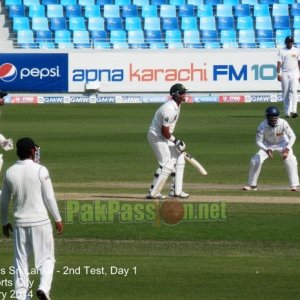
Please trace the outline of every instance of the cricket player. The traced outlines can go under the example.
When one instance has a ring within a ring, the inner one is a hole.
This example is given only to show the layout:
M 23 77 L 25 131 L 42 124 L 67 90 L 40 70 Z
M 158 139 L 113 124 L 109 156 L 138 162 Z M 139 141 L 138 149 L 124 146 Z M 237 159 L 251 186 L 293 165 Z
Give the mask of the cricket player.
M 155 173 L 153 182 L 146 197 L 148 199 L 156 199 L 154 198 L 162 199 L 166 197 L 161 195 L 161 191 L 170 174 L 174 172 L 174 181 L 169 196 L 174 197 L 188 198 L 189 194 L 185 193 L 182 189 L 185 164 L 185 160 L 183 152 L 185 150 L 186 146 L 184 142 L 173 135 L 176 124 L 179 118 L 181 103 L 185 102 L 187 98 L 186 92 L 187 90 L 182 84 L 178 83 L 170 87 L 170 93 L 171 99 L 163 104 L 156 112 L 149 129 L 147 137 L 150 144 L 156 156 L 159 163 L 159 167 Z
M 285 39 L 285 43 L 286 47 L 279 50 L 277 62 L 277 79 L 281 82 L 282 92 L 283 105 L 285 117 L 290 118 L 288 117 L 294 118 L 298 117 L 297 108 L 297 104 L 298 98 L 297 91 L 298 85 L 300 78 L 300 54 L 299 49 L 293 46 L 294 40 L 293 36 L 287 36 Z
M 260 173 L 262 165 L 267 158 L 273 159 L 273 152 L 275 151 L 279 152 L 282 158 L 288 175 L 291 191 L 297 191 L 299 187 L 298 165 L 297 160 L 293 152 L 292 148 L 296 140 L 296 136 L 286 120 L 279 118 L 280 113 L 277 107 L 271 106 L 266 109 L 265 113 L 266 119 L 259 124 L 256 134 L 256 144 L 260 149 L 252 158 L 250 164 L 250 168 L 248 181 L 248 185 L 243 188 L 243 190 L 251 191 L 252 190 L 257 190 L 257 183 Z
M 31 138 L 26 137 L 18 140 L 16 146 L 19 160 L 5 172 L 3 182 L 3 187 L 1 199 L 1 214 L 4 236 L 9 237 L 12 226 L 8 219 L 9 204 L 12 196 L 13 202 L 13 206 L 14 226 L 13 230 L 14 236 L 14 283 L 17 300 L 26 300 L 31 299 L 29 287 L 28 264 L 31 253 L 33 252 L 34 256 L 35 267 L 39 273 L 40 277 L 40 281 L 38 289 L 36 293 L 38 298 L 44 300 L 50 299 L 49 296 L 53 275 L 55 261 L 54 254 L 54 243 L 51 223 L 48 214 L 47 210 L 49 210 L 55 221 L 57 232 L 59 235 L 63 230 L 63 223 L 57 205 L 50 177 L 47 168 L 34 161 L 38 154 L 39 148 Z

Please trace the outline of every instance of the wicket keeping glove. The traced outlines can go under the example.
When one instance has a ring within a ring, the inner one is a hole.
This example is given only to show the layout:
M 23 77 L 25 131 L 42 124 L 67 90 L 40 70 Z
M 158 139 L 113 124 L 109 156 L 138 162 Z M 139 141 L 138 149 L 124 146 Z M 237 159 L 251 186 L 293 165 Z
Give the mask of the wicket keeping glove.
M 185 151 L 186 147 L 185 143 L 181 140 L 177 139 L 174 141 L 174 142 L 178 150 L 181 152 Z

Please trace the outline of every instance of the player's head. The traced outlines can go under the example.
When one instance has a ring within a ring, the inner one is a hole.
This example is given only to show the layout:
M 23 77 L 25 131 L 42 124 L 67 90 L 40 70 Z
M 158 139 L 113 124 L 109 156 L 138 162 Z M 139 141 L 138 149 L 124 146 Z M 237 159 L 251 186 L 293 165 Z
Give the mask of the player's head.
M 291 36 L 287 36 L 285 39 L 285 44 L 287 48 L 291 48 L 294 42 L 294 38 Z
M 274 106 L 271 106 L 267 108 L 265 112 L 265 115 L 269 125 L 272 127 L 276 126 L 280 113 L 279 109 L 278 108 Z
M 175 83 L 170 89 L 170 94 L 173 100 L 177 102 L 178 103 L 185 102 L 186 98 L 186 95 L 187 89 L 184 87 L 185 86 L 179 83 Z
M 36 158 L 36 154 L 39 150 L 39 146 L 35 144 L 35 143 L 32 139 L 28 137 L 24 137 L 24 138 L 19 139 L 16 144 L 17 152 L 18 157 L 22 160 L 27 159 L 34 159 Z
M 3 91 L 0 90 L 0 99 L 5 98 L 3 97 L 7 96 L 7 93 Z

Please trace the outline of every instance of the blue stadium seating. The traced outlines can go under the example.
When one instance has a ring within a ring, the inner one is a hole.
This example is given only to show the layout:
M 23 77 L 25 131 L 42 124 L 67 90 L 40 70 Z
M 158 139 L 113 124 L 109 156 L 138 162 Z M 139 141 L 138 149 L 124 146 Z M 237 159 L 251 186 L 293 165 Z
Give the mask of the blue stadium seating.
M 237 24 L 236 28 L 239 29 L 251 29 L 255 28 L 253 26 L 253 20 L 252 16 L 244 16 L 242 17 L 238 17 L 237 20 Z
M 128 42 L 131 48 L 146 48 L 144 33 L 144 31 L 142 30 L 130 30 L 127 32 L 128 36 Z
M 219 48 L 221 48 L 221 46 L 219 42 L 215 42 L 211 41 L 213 42 L 205 42 L 204 47 L 208 49 Z
M 121 6 L 121 11 L 122 11 L 121 15 L 123 18 L 132 17 L 136 17 L 140 16 L 138 14 L 138 7 L 137 5 L 129 4 L 130 5 L 125 5 Z
M 126 5 L 130 5 L 131 4 L 131 0 L 115 0 L 114 3 L 116 5 L 122 6 Z
M 198 30 L 197 18 L 195 17 L 182 17 L 181 20 L 181 29 L 184 30 Z
M 36 17 L 32 18 L 32 30 L 36 31 L 39 30 L 49 30 L 48 18 L 44 17 Z
M 74 5 L 69 5 L 65 6 L 65 17 L 69 18 L 72 17 L 82 17 L 82 9 L 81 5 L 76 4 Z
M 89 37 L 89 33 L 87 30 L 85 31 L 82 30 L 76 31 L 77 30 L 73 31 L 73 44 L 74 44 L 76 48 L 91 48 L 90 38 Z
M 291 16 L 299 16 L 300 14 L 300 3 L 293 3 L 291 6 Z
M 71 43 L 71 32 L 68 30 L 56 30 L 54 36 L 54 42 L 58 44 L 59 43 Z
M 237 30 L 221 30 L 220 35 L 220 41 L 222 44 L 226 44 L 235 43 L 237 42 L 236 31 Z
M 94 5 L 95 3 L 95 1 L 93 0 L 78 0 L 78 4 L 85 7 L 86 6 L 90 5 Z
M 197 16 L 201 18 L 204 17 L 214 16 L 213 12 L 213 8 L 211 4 L 201 4 L 197 6 Z
M 166 31 L 167 30 L 175 30 L 179 29 L 178 18 L 176 17 L 169 17 L 171 18 L 167 17 L 169 18 L 163 18 L 162 21 L 162 29 Z
M 106 28 L 108 31 L 115 30 L 122 30 L 124 29 L 122 19 L 121 17 L 114 17 L 112 18 L 106 18 Z
M 85 18 L 96 17 L 101 17 L 100 8 L 100 6 L 98 5 L 87 5 L 86 7 L 85 5 L 84 16 Z
M 267 4 L 257 4 L 255 5 L 254 6 L 253 16 L 255 17 L 268 16 L 270 16 L 270 14 L 269 5 Z
M 290 27 L 290 20 L 289 16 L 274 16 L 273 19 L 273 27 L 275 30 L 278 29 L 289 29 Z
M 38 48 L 41 49 L 54 49 L 56 48 L 54 42 L 50 42 L 46 41 L 47 42 L 42 42 L 38 43 Z
M 186 46 L 188 44 L 191 45 L 191 48 L 200 48 L 200 34 L 198 30 L 185 30 L 183 34 L 183 41 Z
M 104 18 L 100 17 L 90 17 L 89 19 L 88 17 L 88 22 L 87 26 L 88 30 L 92 32 L 93 31 L 104 31 L 105 29 Z
M 278 29 L 276 30 L 275 31 L 275 38 L 276 46 L 280 48 L 283 47 L 284 47 L 285 44 L 284 41 L 286 37 L 291 35 L 291 30 L 289 29 Z
M 244 48 L 256 48 L 255 34 L 254 30 L 253 30 L 249 29 L 251 30 L 239 30 L 238 33 L 238 41 L 241 47 Z
M 204 0 L 187 0 L 187 2 L 186 3 L 190 5 L 194 5 L 196 7 L 200 6 L 198 5 L 203 5 L 204 4 Z
M 39 43 L 46 42 L 51 42 L 53 41 L 52 32 L 49 30 L 37 30 L 35 33 L 35 42 Z
M 234 29 L 234 18 L 232 17 L 220 17 L 216 18 L 218 19 L 218 28 L 219 30 L 230 29 Z
M 251 16 L 250 5 L 248 4 L 239 4 L 234 7 L 235 14 L 234 12 L 235 17 L 247 16 Z
M 14 17 L 13 20 L 13 31 L 24 30 L 28 30 L 30 29 L 30 25 L 29 18 L 27 17 Z
M 160 12 L 159 16 L 162 18 L 166 18 L 177 17 L 176 8 L 176 6 L 174 5 L 161 5 L 160 8 Z
M 182 39 L 181 32 L 180 30 L 166 30 L 165 35 L 165 41 L 167 44 L 172 43 L 181 43 Z
M 200 18 L 199 29 L 202 30 L 215 30 L 216 28 L 216 21 L 214 16 L 207 16 L 209 17 L 204 17 Z
M 29 6 L 28 11 L 28 15 L 30 18 L 35 17 L 44 17 L 46 16 L 45 11 L 45 6 L 43 5 L 37 4 L 39 5 L 33 5 Z
M 277 1 L 275 0 L 259 0 L 259 3 L 264 4 L 272 5 L 273 4 Z
M 255 29 L 271 29 L 271 30 L 273 29 L 272 20 L 270 16 L 259 16 L 255 18 Z
M 64 17 L 64 13 L 63 6 L 60 4 L 51 4 L 47 5 L 47 12 L 46 14 L 48 18 L 59 17 Z
M 59 4 L 60 1 L 58 0 L 41 0 L 41 4 L 45 5 L 46 6 L 50 4 Z
M 189 4 L 185 4 L 187 5 L 180 5 L 178 11 L 178 16 L 181 17 L 192 17 L 196 16 L 194 6 Z
M 32 30 L 28 29 L 26 30 L 18 30 L 17 33 L 17 42 L 19 45 L 26 44 L 34 44 L 34 35 Z
M 161 26 L 160 19 L 159 17 L 145 17 L 144 20 L 144 30 L 161 30 Z
M 38 0 L 23 0 L 23 3 L 20 3 L 27 7 L 31 6 L 32 5 L 39 5 L 40 3 L 40 1 Z
M 276 46 L 274 42 L 260 42 L 259 44 L 259 48 L 275 48 Z
M 59 30 L 66 30 L 68 29 L 67 24 L 66 18 L 64 17 L 54 17 L 56 18 L 51 18 L 50 24 L 50 28 L 52 31 Z
M 70 17 L 69 20 L 69 30 L 74 31 L 85 31 L 86 29 L 85 21 L 84 17 Z
M 127 31 L 130 30 L 136 31 L 138 30 L 142 30 L 142 25 L 141 18 L 139 17 L 127 17 L 125 20 L 125 28 Z
M 142 7 L 142 13 L 141 13 L 143 18 L 150 17 L 158 17 L 157 9 L 157 5 L 146 5 Z
M 286 4 L 274 3 L 272 6 L 272 16 L 289 16 L 289 8 L 288 4 Z
M 177 6 L 180 6 L 185 4 L 185 0 L 169 0 L 169 4 Z
M 260 29 L 261 30 L 257 30 L 256 35 L 257 33 L 257 40 L 259 43 L 264 42 L 272 42 L 274 38 L 273 35 L 273 30 L 269 30 L 268 28 L 268 30 Z
M 217 30 L 201 30 L 202 40 L 204 42 L 214 42 L 218 41 L 218 34 Z
M 162 36 L 162 32 L 159 30 L 146 30 L 145 33 L 145 39 L 147 43 L 151 43 L 162 42 L 163 40 Z
M 239 0 L 223 0 L 223 4 L 228 4 L 234 7 L 235 6 L 239 5 Z
M 74 48 L 74 44 L 71 42 L 58 42 L 57 45 L 58 48 L 61 49 L 70 49 Z
M 300 15 L 296 15 L 295 17 L 294 15 L 293 22 L 292 28 L 295 29 L 300 29 Z
M 106 4 L 113 4 L 114 3 L 113 0 L 96 0 L 96 4 L 101 6 L 102 7 Z
M 4 5 L 6 8 L 10 6 L 11 5 L 22 5 L 23 3 L 23 1 L 21 0 L 5 0 Z
M 126 43 L 127 41 L 127 35 L 125 30 L 112 30 L 110 33 L 110 43 L 114 44 L 115 43 Z
M 22 4 L 17 4 L 13 5 L 10 5 L 8 8 L 8 15 L 10 19 L 14 18 L 15 17 L 23 17 L 27 16 L 25 14 L 25 6 Z
M 221 0 L 206 0 L 206 4 L 210 4 L 215 6 L 219 4 L 222 4 L 223 1 Z
M 108 42 L 107 37 L 107 31 L 105 30 L 92 30 L 91 33 L 91 40 L 94 42 Z
M 226 4 L 218 4 L 216 7 L 216 16 L 219 17 L 231 17 L 233 16 L 233 12 L 232 5 Z
M 136 6 L 142 7 L 146 5 L 147 5 L 151 4 L 149 2 L 149 0 L 133 0 L 132 3 L 133 4 L 138 5 Z
M 60 4 L 64 6 L 64 7 L 68 5 L 72 5 L 77 4 L 77 0 L 60 0 Z

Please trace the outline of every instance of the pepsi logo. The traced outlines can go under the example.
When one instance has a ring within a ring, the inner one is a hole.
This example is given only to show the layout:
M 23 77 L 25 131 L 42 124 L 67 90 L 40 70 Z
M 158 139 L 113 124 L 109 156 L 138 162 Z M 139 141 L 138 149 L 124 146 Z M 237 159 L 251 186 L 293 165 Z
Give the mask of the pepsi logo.
M 0 79 L 5 82 L 10 82 L 14 80 L 16 78 L 17 74 L 17 70 L 15 66 L 13 64 L 9 63 L 5 63 L 0 66 Z

